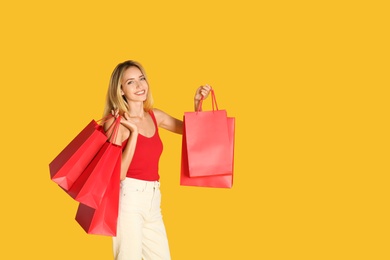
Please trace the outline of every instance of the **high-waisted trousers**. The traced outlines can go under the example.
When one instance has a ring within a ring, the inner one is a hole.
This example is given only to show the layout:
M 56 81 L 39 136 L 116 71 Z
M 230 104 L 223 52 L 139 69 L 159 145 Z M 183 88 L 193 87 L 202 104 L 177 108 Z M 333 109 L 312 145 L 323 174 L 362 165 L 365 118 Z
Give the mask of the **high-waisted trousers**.
M 115 260 L 167 260 L 171 259 L 167 236 L 162 217 L 160 205 L 161 203 L 160 182 L 156 181 L 145 181 L 131 178 L 127 178 L 121 182 L 121 187 L 119 203 L 119 209 L 117 229 L 117 235 L 113 239 L 113 250 Z

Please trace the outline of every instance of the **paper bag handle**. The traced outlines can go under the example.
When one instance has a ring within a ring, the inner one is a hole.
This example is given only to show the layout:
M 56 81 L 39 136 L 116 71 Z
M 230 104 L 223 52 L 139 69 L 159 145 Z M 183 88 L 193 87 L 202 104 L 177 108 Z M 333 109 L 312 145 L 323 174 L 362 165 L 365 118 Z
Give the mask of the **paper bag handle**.
M 218 107 L 214 91 L 213 89 L 210 90 L 211 94 L 212 102 L 212 108 L 214 112 L 215 109 L 215 107 L 217 111 L 219 110 Z M 201 110 L 203 101 L 204 99 L 203 94 L 202 97 L 199 102 L 197 110 L 198 113 Z
M 117 137 L 120 124 L 121 116 L 117 116 L 117 117 L 114 121 L 112 125 L 110 126 L 108 130 L 111 129 L 112 126 L 114 126 L 114 128 L 108 140 L 109 140 L 110 143 L 114 143 Z

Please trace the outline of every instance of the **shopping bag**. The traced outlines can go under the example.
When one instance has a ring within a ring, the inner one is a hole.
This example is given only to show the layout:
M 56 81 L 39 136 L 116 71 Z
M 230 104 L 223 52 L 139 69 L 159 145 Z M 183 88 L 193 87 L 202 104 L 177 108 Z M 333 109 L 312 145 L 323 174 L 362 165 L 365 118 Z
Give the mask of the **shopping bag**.
M 111 176 L 109 183 L 108 181 L 107 189 L 101 202 L 96 209 L 88 206 L 84 204 L 80 203 L 78 207 L 75 219 L 84 230 L 88 234 L 102 235 L 109 236 L 116 236 L 119 202 L 120 178 L 120 171 L 115 171 Z M 116 163 L 116 167 L 120 169 L 120 159 L 119 157 Z
M 232 188 L 233 184 L 233 173 L 234 163 L 232 165 L 232 170 L 231 174 L 215 175 L 196 177 L 189 177 L 188 157 L 186 145 L 186 138 L 183 137 L 182 147 L 181 170 L 180 185 L 185 186 L 211 187 L 216 188 Z M 235 126 L 235 118 L 229 116 L 227 121 L 228 125 L 229 145 L 229 151 L 231 159 L 232 157 L 232 162 L 234 162 L 234 146 Z M 184 131 L 183 136 L 187 134 Z
M 228 128 L 228 119 L 226 110 L 218 110 L 215 95 L 213 90 L 211 90 L 211 94 L 213 107 L 213 111 L 200 111 L 202 100 L 201 101 L 196 112 L 185 112 L 183 122 L 184 122 L 183 129 L 183 140 L 186 144 L 188 167 L 188 173 L 190 177 L 195 177 L 228 174 L 232 174 L 233 164 L 233 159 L 230 152 L 230 142 Z
M 65 190 L 69 189 L 94 157 L 106 141 L 107 137 L 102 126 L 97 123 L 99 121 L 92 120 L 63 150 L 55 157 L 49 165 L 51 180 L 52 180 Z
M 68 194 L 77 201 L 95 209 L 99 206 L 107 189 L 107 187 L 112 175 L 120 171 L 120 163 L 118 164 L 118 160 L 121 161 L 122 150 L 121 146 L 115 144 L 114 141 L 116 138 L 120 123 L 120 116 L 114 122 L 114 129 L 109 139 L 106 141 L 87 167 L 73 184 L 68 191 Z

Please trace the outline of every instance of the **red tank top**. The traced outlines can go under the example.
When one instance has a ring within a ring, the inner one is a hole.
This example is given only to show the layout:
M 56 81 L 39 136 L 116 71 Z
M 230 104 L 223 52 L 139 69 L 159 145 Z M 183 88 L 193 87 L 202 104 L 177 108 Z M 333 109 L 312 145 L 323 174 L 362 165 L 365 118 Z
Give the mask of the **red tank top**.
M 149 181 L 158 181 L 159 179 L 158 167 L 159 163 L 159 159 L 163 150 L 163 145 L 158 133 L 158 128 L 156 119 L 152 110 L 151 109 L 149 113 L 155 125 L 155 134 L 151 137 L 146 137 L 140 134 L 138 134 L 135 151 L 126 176 L 132 178 Z M 123 149 L 124 149 L 129 139 L 126 139 L 122 145 Z

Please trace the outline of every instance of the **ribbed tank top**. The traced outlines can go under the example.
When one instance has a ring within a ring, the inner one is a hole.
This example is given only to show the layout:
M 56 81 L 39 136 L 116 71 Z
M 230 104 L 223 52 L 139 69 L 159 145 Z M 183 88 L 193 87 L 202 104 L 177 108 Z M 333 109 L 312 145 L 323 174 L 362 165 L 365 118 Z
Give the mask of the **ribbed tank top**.
M 149 181 L 159 181 L 159 175 L 158 170 L 159 160 L 163 150 L 163 145 L 158 133 L 158 126 L 154 114 L 151 109 L 149 113 L 154 123 L 155 127 L 155 134 L 151 137 L 146 137 L 140 134 L 138 134 L 135 151 L 126 176 L 132 178 Z M 122 144 L 123 149 L 124 149 L 129 139 L 126 139 Z

